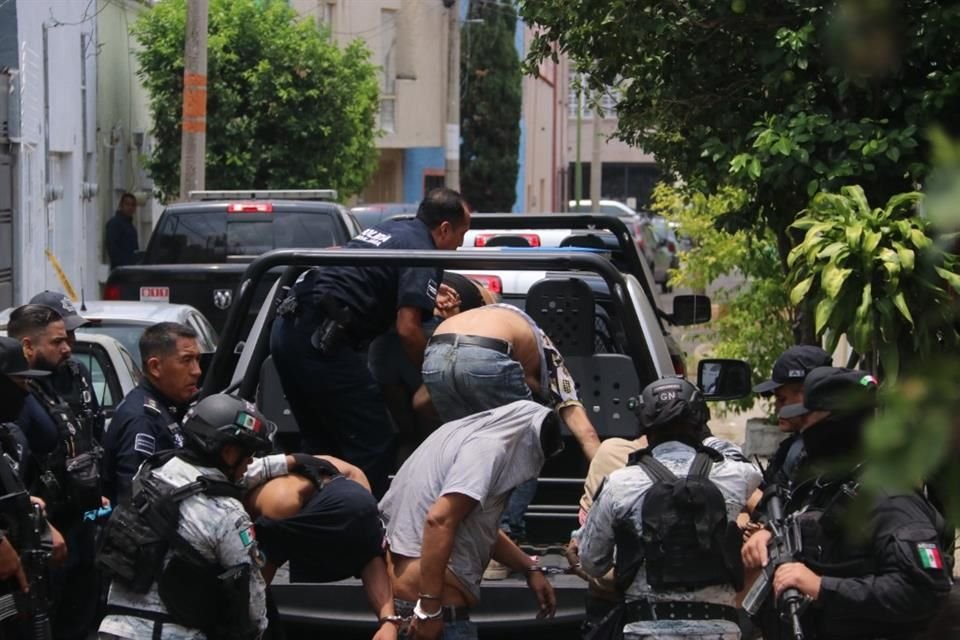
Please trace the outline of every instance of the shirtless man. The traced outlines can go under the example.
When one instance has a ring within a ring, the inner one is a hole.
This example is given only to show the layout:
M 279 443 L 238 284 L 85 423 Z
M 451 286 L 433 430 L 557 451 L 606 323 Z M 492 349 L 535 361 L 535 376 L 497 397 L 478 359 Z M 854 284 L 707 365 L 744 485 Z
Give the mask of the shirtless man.
M 431 434 L 402 466 L 379 506 L 387 532 L 391 577 L 398 615 L 413 617 L 409 638 L 416 640 L 454 639 L 465 640 L 477 639 L 477 629 L 470 619 L 470 609 L 479 601 L 481 576 L 490 557 L 523 574 L 538 603 L 538 617 L 553 616 L 556 606 L 554 590 L 532 558 L 523 553 L 497 526 L 511 490 L 539 474 L 545 459 L 562 448 L 561 424 L 557 413 L 534 402 L 522 400 L 483 413 L 450 422 Z

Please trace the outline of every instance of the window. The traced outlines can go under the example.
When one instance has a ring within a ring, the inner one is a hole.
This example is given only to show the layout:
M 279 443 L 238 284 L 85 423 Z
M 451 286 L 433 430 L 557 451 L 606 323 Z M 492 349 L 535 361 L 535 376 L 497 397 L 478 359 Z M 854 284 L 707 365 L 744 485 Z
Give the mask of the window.
M 392 133 L 396 131 L 396 40 L 397 36 L 396 23 L 396 10 L 381 10 L 381 50 L 382 58 L 380 92 L 379 126 L 385 132 Z
M 335 3 L 328 0 L 317 0 L 317 14 L 316 12 L 318 26 L 327 27 L 332 33 L 335 29 L 334 19 L 336 6 Z
M 567 101 L 568 111 L 568 118 L 577 118 L 578 104 L 582 110 L 581 117 L 586 120 L 592 119 L 593 115 L 592 109 L 588 100 L 587 92 L 585 87 L 586 83 L 586 79 L 584 75 L 571 70 L 568 75 L 568 97 Z

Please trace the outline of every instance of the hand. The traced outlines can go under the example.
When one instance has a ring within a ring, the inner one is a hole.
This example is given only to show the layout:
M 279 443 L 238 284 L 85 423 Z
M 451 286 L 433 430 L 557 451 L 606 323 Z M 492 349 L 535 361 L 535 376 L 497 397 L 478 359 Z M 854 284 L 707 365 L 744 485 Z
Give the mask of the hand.
M 65 539 L 59 530 L 52 525 L 49 525 L 52 541 L 52 546 L 50 562 L 55 566 L 60 566 L 65 562 L 68 551 Z
M 27 592 L 29 587 L 27 579 L 22 567 L 19 555 L 10 542 L 8 538 L 4 537 L 0 542 L 0 580 L 6 580 L 15 576 L 22 592 Z
M 41 498 L 36 496 L 30 496 L 30 502 L 33 504 L 39 505 L 45 513 L 46 507 L 45 501 Z
M 741 552 L 744 567 L 748 569 L 754 569 L 765 567 L 769 560 L 767 547 L 768 543 L 772 537 L 772 533 L 768 530 L 764 529 L 756 532 L 744 543 Z
M 421 620 L 414 618 L 411 623 L 408 633 L 409 640 L 435 640 L 441 637 L 443 629 L 443 621 L 441 616 L 437 618 L 428 620 Z
M 451 287 L 445 284 L 439 284 L 435 305 L 435 314 L 445 318 L 455 315 L 456 311 L 460 306 L 462 301 L 458 293 Z
M 539 607 L 537 618 L 540 619 L 554 616 L 556 611 L 556 597 L 552 585 L 547 579 L 543 573 L 539 571 L 530 571 L 527 575 L 527 583 L 529 587 L 534 593 L 537 599 Z
M 101 496 L 101 507 L 103 508 L 110 507 L 111 503 L 109 499 L 105 496 Z
M 744 543 L 753 536 L 757 532 L 765 530 L 763 524 L 747 520 L 742 528 L 743 538 Z M 740 515 L 746 515 L 745 513 Z
M 791 562 L 779 566 L 774 575 L 773 585 L 775 593 L 778 597 L 784 590 L 793 587 L 809 598 L 816 600 L 819 596 L 822 581 L 820 577 L 801 563 Z
M 371 640 L 396 640 L 398 636 L 398 625 L 392 622 L 386 621 L 381 624 Z
M 590 576 L 582 569 L 579 551 L 578 543 L 576 539 L 572 537 L 565 550 L 565 556 L 570 567 L 571 572 L 588 582 L 590 582 Z

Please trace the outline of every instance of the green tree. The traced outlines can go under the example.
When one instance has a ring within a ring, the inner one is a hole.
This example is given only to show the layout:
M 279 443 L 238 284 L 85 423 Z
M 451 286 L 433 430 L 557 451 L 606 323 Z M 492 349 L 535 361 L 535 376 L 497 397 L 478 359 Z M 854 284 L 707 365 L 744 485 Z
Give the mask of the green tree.
M 341 50 L 309 20 L 303 20 L 282 0 L 211 0 L 209 9 L 206 180 L 207 188 L 334 188 L 344 197 L 360 192 L 376 167 L 375 116 L 378 104 L 378 85 L 375 67 L 369 63 L 369 52 L 359 39 Z M 183 62 L 185 31 L 185 0 L 161 0 L 131 28 L 140 48 L 137 53 L 142 80 L 149 94 L 156 148 L 147 165 L 152 178 L 167 197 L 175 196 L 179 188 Z
M 515 202 L 522 99 L 522 75 L 519 57 L 514 44 L 517 16 L 512 4 L 478 0 L 471 3 L 468 18 L 480 22 L 468 22 L 462 32 L 461 79 L 464 88 L 461 103 L 461 185 L 464 196 L 477 211 L 511 211 Z
M 526 60 L 529 67 L 560 52 L 569 55 L 596 87 L 620 84 L 618 136 L 654 154 L 663 169 L 697 190 L 711 192 L 731 183 L 749 194 L 744 207 L 719 221 L 730 228 L 752 228 L 756 222 L 768 225 L 774 232 L 783 267 L 794 240 L 788 227 L 813 194 L 858 182 L 872 201 L 884 202 L 893 194 L 914 190 L 930 171 L 924 131 L 935 121 L 954 128 L 960 116 L 960 49 L 952 44 L 960 33 L 960 8 L 937 0 L 851 0 L 839 3 L 825 0 L 704 0 L 521 0 L 520 15 L 540 29 Z

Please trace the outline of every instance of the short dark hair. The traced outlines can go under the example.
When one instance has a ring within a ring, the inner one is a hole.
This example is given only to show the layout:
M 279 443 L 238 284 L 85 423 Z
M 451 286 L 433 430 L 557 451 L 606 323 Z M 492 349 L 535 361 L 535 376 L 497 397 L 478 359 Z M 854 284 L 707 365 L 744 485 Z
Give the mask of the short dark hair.
M 122 204 L 125 199 L 132 199 L 136 205 L 137 200 L 135 195 L 129 192 L 124 192 L 120 197 L 118 204 Z
M 445 221 L 455 226 L 462 225 L 465 221 L 465 203 L 460 193 L 451 189 L 440 187 L 430 191 L 419 205 L 416 217 L 427 225 L 430 230 L 434 229 Z
M 62 316 L 55 310 L 45 305 L 37 304 L 27 304 L 16 308 L 11 312 L 7 326 L 8 336 L 20 340 L 25 337 L 33 337 L 46 329 L 51 323 L 62 320 Z
M 161 357 L 169 355 L 175 351 L 178 338 L 197 338 L 197 332 L 188 326 L 174 322 L 160 322 L 147 328 L 139 339 L 139 348 L 141 355 L 141 365 L 145 371 L 149 359 L 153 357 Z

